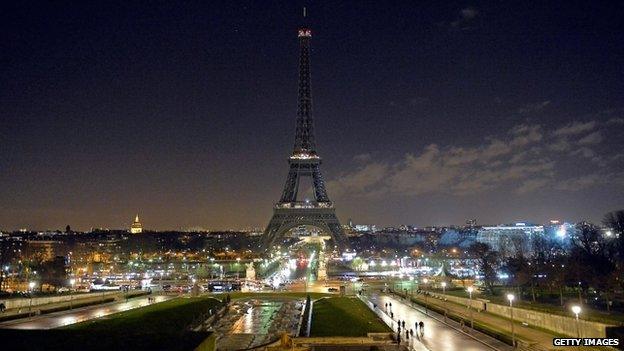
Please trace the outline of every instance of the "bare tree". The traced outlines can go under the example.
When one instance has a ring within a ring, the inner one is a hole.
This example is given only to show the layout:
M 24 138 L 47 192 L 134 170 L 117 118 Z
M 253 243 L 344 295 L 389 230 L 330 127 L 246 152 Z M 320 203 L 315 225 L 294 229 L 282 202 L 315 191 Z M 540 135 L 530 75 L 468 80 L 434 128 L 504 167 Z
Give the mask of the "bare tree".
M 613 283 L 612 279 L 617 267 L 614 259 L 615 255 L 613 243 L 605 238 L 599 227 L 589 223 L 584 222 L 577 225 L 576 235 L 572 236 L 572 243 L 573 247 L 570 259 L 579 270 L 582 267 L 585 271 L 584 275 L 595 290 L 604 294 L 607 302 L 607 308 L 610 309 L 610 293 L 613 288 Z
M 499 264 L 499 256 L 497 252 L 491 249 L 489 245 L 485 243 L 476 242 L 471 247 L 471 252 L 475 259 L 476 260 L 479 272 L 483 275 L 484 287 L 494 296 L 494 291 L 493 286 L 497 279 L 496 269 Z
M 619 210 L 608 213 L 604 216 L 603 223 L 606 226 L 612 231 L 615 236 L 615 248 L 618 264 L 620 267 L 624 266 L 624 210 Z

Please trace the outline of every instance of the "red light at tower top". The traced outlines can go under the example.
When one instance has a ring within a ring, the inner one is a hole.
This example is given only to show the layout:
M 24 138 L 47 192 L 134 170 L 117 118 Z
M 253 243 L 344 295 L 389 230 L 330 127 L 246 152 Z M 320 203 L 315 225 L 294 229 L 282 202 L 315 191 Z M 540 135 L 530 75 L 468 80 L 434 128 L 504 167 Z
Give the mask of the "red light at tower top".
M 298 37 L 311 37 L 311 30 L 307 28 L 300 28 L 298 32 Z

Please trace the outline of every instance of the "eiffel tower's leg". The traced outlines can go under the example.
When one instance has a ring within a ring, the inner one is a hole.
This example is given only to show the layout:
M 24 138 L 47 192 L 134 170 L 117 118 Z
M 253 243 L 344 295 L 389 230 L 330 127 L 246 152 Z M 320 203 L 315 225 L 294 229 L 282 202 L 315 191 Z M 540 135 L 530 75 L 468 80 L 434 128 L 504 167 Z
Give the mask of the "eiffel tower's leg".
M 277 235 L 281 227 L 282 227 L 283 221 L 280 215 L 274 214 L 269 223 L 262 237 L 261 244 L 264 249 L 268 249 L 272 247 L 277 239 L 279 239 Z
M 328 202 L 330 201 L 326 191 L 325 186 L 324 180 L 320 170 L 319 164 L 312 165 L 312 173 L 315 196 L 317 202 Z
M 294 164 L 290 168 L 284 188 L 282 196 L 280 202 L 284 203 L 285 202 L 295 202 L 297 198 L 299 179 L 299 175 L 298 170 Z
M 348 239 L 336 217 L 334 215 L 334 221 L 327 223 L 328 228 L 329 226 L 331 236 L 334 240 L 336 246 L 340 249 L 338 250 L 343 251 L 349 248 L 349 244 Z

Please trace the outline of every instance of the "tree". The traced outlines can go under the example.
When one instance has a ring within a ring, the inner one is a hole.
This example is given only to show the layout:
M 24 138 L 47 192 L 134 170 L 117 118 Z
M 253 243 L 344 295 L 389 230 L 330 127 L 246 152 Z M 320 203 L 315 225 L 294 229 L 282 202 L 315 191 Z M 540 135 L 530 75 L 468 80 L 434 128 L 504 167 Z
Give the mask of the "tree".
M 604 216 L 603 223 L 606 226 L 612 231 L 615 236 L 615 247 L 616 257 L 619 267 L 624 269 L 624 210 L 619 210 L 608 213 Z
M 8 239 L 9 238 L 0 238 L 0 292 L 4 284 L 5 277 L 8 276 L 8 272 L 5 268 L 10 264 L 11 260 L 12 246 Z
M 40 267 L 41 275 L 41 284 L 47 283 L 55 287 L 66 285 L 67 281 L 67 275 L 65 257 L 61 256 L 57 256 L 51 261 L 43 262 Z
M 478 272 L 482 275 L 485 288 L 489 290 L 490 294 L 494 295 L 494 291 L 493 286 L 497 279 L 496 269 L 499 263 L 499 256 L 497 252 L 491 249 L 491 248 L 487 243 L 476 242 L 471 247 L 471 252 L 476 261 Z
M 606 298 L 607 308 L 610 309 L 610 293 L 613 287 L 613 275 L 616 270 L 616 266 L 614 260 L 614 247 L 611 241 L 606 240 L 600 228 L 590 223 L 582 222 L 577 225 L 576 233 L 572 238 L 572 250 L 570 258 L 572 262 L 576 262 L 576 268 L 584 269 L 584 275 L 588 281 L 596 291 L 604 293 Z
M 522 299 L 523 293 L 523 287 L 530 282 L 530 270 L 529 263 L 527 259 L 521 251 L 516 253 L 516 255 L 508 258 L 505 263 L 505 267 L 508 272 L 510 276 L 510 283 L 515 287 L 518 292 L 519 299 Z

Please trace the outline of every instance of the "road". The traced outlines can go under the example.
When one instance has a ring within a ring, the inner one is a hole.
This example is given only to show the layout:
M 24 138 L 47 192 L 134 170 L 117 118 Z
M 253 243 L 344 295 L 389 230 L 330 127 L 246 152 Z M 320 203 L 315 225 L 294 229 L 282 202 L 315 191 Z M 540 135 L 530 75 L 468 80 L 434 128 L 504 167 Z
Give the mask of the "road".
M 0 328 L 15 329 L 51 329 L 89 320 L 124 311 L 145 306 L 149 304 L 148 297 L 137 297 L 124 302 L 113 302 L 101 305 L 90 306 L 76 309 L 63 311 L 37 316 L 30 318 L 26 318 L 0 323 Z M 156 302 L 161 302 L 173 298 L 168 296 L 155 296 Z
M 433 351 L 451 351 L 456 350 L 471 351 L 494 350 L 512 350 L 510 346 L 479 332 L 473 331 L 469 334 L 463 332 L 442 322 L 444 317 L 430 311 L 426 315 L 421 306 L 413 307 L 405 301 L 393 296 L 382 294 L 373 293 L 367 297 L 369 301 L 377 305 L 376 309 L 384 321 L 390 325 L 396 333 L 397 329 L 397 320 L 405 320 L 406 329 L 413 329 L 416 334 L 415 323 L 422 321 L 424 322 L 424 336 L 420 338 L 412 338 L 406 341 L 403 329 L 401 337 L 403 342 L 408 342 L 413 349 L 422 350 L 423 346 L 427 349 Z M 392 303 L 392 307 L 386 311 L 385 306 L 386 303 Z M 390 311 L 394 314 L 394 322 L 389 317 Z M 438 319 L 433 318 L 434 315 Z

